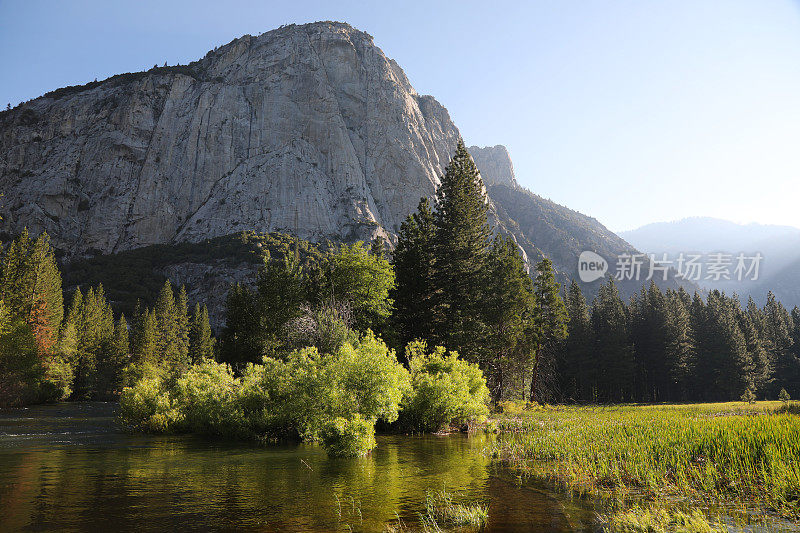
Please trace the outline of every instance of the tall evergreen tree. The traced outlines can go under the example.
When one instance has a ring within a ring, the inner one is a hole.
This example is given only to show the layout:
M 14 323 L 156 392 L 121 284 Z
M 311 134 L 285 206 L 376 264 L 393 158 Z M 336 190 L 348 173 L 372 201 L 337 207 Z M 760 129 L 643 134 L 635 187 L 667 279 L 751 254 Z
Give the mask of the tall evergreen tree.
M 648 289 L 642 289 L 638 296 L 633 298 L 630 305 L 630 332 L 635 354 L 636 384 L 635 399 L 642 401 L 663 401 L 671 397 L 672 387 L 668 354 L 669 312 L 667 299 L 652 280 Z
M 99 285 L 95 288 L 90 288 L 82 299 L 77 294 L 73 300 L 73 306 L 80 305 L 77 321 L 77 361 L 73 397 L 79 399 L 90 399 L 98 397 L 98 392 L 102 389 L 113 379 L 109 377 L 117 372 L 110 368 L 113 363 L 113 357 L 110 353 L 113 345 L 114 329 L 113 311 L 106 299 L 103 286 Z
M 131 341 L 132 362 L 139 367 L 143 367 L 149 365 L 158 365 L 159 361 L 158 354 L 158 327 L 155 312 L 139 308 L 135 314 L 135 318 Z
M 634 376 L 634 359 L 632 347 L 629 342 L 628 323 L 628 313 L 612 277 L 601 286 L 592 307 L 592 328 L 595 334 L 594 350 L 597 358 L 598 370 L 598 395 L 595 401 L 610 402 L 622 402 L 631 400 L 635 389 Z
M 175 301 L 176 322 L 179 360 L 187 363 L 191 360 L 188 355 L 189 351 L 190 319 L 188 305 L 188 299 L 185 287 L 182 284 Z
M 186 303 L 185 292 L 183 288 L 176 299 L 170 281 L 167 280 L 161 290 L 153 310 L 156 326 L 156 356 L 160 365 L 178 373 L 182 372 L 189 365 L 188 352 L 188 320 L 186 316 Z
M 739 310 L 738 300 L 727 297 L 719 291 L 711 291 L 708 296 L 707 305 L 706 330 L 700 341 L 702 363 L 705 368 L 705 381 L 700 383 L 702 399 L 707 400 L 721 399 L 730 400 L 738 399 L 748 386 L 747 377 L 752 371 L 753 363 L 747 348 L 746 340 L 737 320 Z
M 399 338 L 399 344 L 403 347 L 413 340 L 418 339 L 431 342 L 434 337 L 434 316 L 433 312 L 434 294 L 433 276 L 434 266 L 433 246 L 434 234 L 433 213 L 427 198 L 421 198 L 417 211 L 409 216 L 402 224 L 398 236 L 398 241 L 393 256 L 393 263 L 396 279 L 396 285 L 391 294 L 395 304 L 393 322 Z
M 193 363 L 197 363 L 207 359 L 213 359 L 213 344 L 214 340 L 212 336 L 207 307 L 196 304 L 194 310 L 191 320 L 189 339 L 189 352 L 190 358 Z
M 97 359 L 97 371 L 98 375 L 96 397 L 103 399 L 112 399 L 118 396 L 122 389 L 123 383 L 123 371 L 130 359 L 129 346 L 129 337 L 128 326 L 123 314 L 114 326 L 112 336 L 104 338 Z
M 677 291 L 667 290 L 667 302 L 668 312 L 666 328 L 666 359 L 672 386 L 671 401 L 688 401 L 691 384 L 691 379 L 696 363 L 696 348 L 694 334 L 691 325 L 691 320 L 689 308 L 691 304 L 691 296 L 682 287 Z
M 488 355 L 482 352 L 484 329 L 481 319 L 482 309 L 484 268 L 490 247 L 492 230 L 487 222 L 488 204 L 484 186 L 477 168 L 462 141 L 459 141 L 454 157 L 447 166 L 436 194 L 436 210 L 434 214 L 434 299 L 433 306 L 435 330 L 438 343 L 458 351 L 469 360 L 481 362 Z
M 557 347 L 567 337 L 567 328 L 568 316 L 566 307 L 560 295 L 560 285 L 556 281 L 551 259 L 545 258 L 536 265 L 535 294 L 535 300 L 537 312 L 535 320 L 537 341 L 536 355 L 532 370 L 529 395 L 530 401 L 540 401 L 543 395 L 541 374 L 553 371 L 555 364 L 555 356 Z
M 800 367 L 792 349 L 793 345 L 792 332 L 794 328 L 791 316 L 781 303 L 777 301 L 774 294 L 770 291 L 767 296 L 767 300 L 763 310 L 764 318 L 764 335 L 765 347 L 774 368 L 775 375 L 778 379 L 771 385 L 771 397 L 777 397 L 778 392 L 783 386 L 793 397 L 800 392 Z
M 769 392 L 769 387 L 773 378 L 773 370 L 769 355 L 764 345 L 765 318 L 762 312 L 750 296 L 745 310 L 740 314 L 739 321 L 740 328 L 744 334 L 748 352 L 752 360 L 752 370 L 750 375 L 746 377 L 748 388 L 753 392 L 763 396 Z
M 585 401 L 595 397 L 597 388 L 596 363 L 593 357 L 593 344 L 594 338 L 588 305 L 578 283 L 573 279 L 567 292 L 566 304 L 568 319 L 566 340 L 562 343 L 558 363 L 562 394 L 565 399 L 575 401 L 581 400 Z
M 515 391 L 524 394 L 525 373 L 530 370 L 535 359 L 535 345 L 538 333 L 532 325 L 537 311 L 532 282 L 526 271 L 524 261 L 515 242 L 511 238 L 498 236 L 494 241 L 487 264 L 485 285 L 486 295 L 483 301 L 483 320 L 486 326 L 486 350 L 493 355 L 485 361 L 484 368 L 495 401 L 500 401 L 507 392 Z
M 44 233 L 35 239 L 31 239 L 26 229 L 23 234 L 10 244 L 4 255 L 0 275 L 0 297 L 8 308 L 10 315 L 24 320 L 33 332 L 39 356 L 42 361 L 53 355 L 63 315 L 63 305 L 62 282 L 48 234 Z
M 792 397 L 796 397 L 800 396 L 800 309 L 796 305 L 792 310 L 790 317 L 792 326 L 791 338 L 792 338 L 791 358 L 788 365 L 784 365 L 783 370 L 787 372 L 787 376 L 780 376 L 784 388 Z M 787 388 L 786 384 L 791 384 Z M 794 392 L 789 391 L 793 388 Z

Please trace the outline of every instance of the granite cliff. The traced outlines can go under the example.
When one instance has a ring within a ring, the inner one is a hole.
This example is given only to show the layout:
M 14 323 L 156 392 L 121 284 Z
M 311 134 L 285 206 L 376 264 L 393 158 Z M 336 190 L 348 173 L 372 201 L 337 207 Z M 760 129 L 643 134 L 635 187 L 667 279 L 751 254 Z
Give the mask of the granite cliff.
M 244 230 L 291 232 L 307 239 L 368 239 L 393 233 L 422 196 L 430 195 L 460 136 L 446 110 L 434 98 L 417 94 L 398 65 L 384 55 L 369 35 L 345 24 L 324 22 L 298 26 L 288 26 L 257 36 L 244 36 L 207 54 L 203 59 L 184 67 L 154 68 L 147 72 L 115 76 L 106 81 L 54 91 L 0 115 L 0 183 L 4 193 L 2 230 L 13 232 L 26 225 L 33 233 L 48 231 L 56 245 L 69 254 L 117 252 L 155 243 L 194 241 Z

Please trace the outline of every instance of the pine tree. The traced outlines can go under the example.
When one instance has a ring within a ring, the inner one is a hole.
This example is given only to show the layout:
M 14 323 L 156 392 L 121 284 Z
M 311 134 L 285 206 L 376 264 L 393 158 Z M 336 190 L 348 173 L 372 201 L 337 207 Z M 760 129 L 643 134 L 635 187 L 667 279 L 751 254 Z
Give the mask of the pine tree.
M 498 236 L 494 241 L 487 264 L 485 287 L 486 295 L 483 301 L 483 320 L 486 325 L 486 351 L 493 355 L 483 363 L 495 402 L 499 402 L 508 391 L 515 390 L 524 394 L 523 384 L 526 372 L 530 371 L 534 357 L 536 330 L 532 327 L 536 310 L 532 282 L 525 269 L 525 263 L 516 244 L 511 238 Z
M 700 384 L 704 387 L 705 399 L 714 399 L 737 400 L 748 386 L 747 378 L 753 371 L 753 360 L 747 349 L 746 340 L 737 320 L 738 313 L 740 312 L 738 299 L 727 297 L 718 291 L 710 291 L 707 302 L 708 318 L 706 324 L 706 337 L 702 343 L 705 349 L 706 365 L 710 366 L 711 381 Z
M 44 361 L 53 354 L 63 316 L 63 299 L 61 278 L 48 235 L 44 233 L 35 239 L 31 239 L 26 229 L 9 247 L 4 256 L 0 276 L 0 297 L 8 308 L 10 315 L 25 320 L 33 331 L 40 359 Z
M 168 279 L 163 286 L 156 301 L 153 311 L 156 321 L 156 340 L 157 344 L 156 353 L 159 363 L 169 366 L 177 359 L 178 351 L 178 340 L 177 335 L 178 331 L 177 316 L 174 295 L 170 281 Z
M 110 348 L 113 340 L 114 332 L 113 312 L 105 297 L 103 286 L 99 285 L 95 288 L 90 288 L 82 299 L 77 294 L 73 300 L 73 306 L 80 305 L 79 310 L 75 309 L 79 315 L 77 319 L 77 360 L 75 372 L 75 382 L 73 388 L 73 397 L 79 399 L 90 399 L 98 397 L 98 393 L 105 398 L 105 379 L 112 371 L 107 368 Z M 70 314 L 74 313 L 72 308 Z
M 672 390 L 671 401 L 685 401 L 689 399 L 690 387 L 692 386 L 691 379 L 696 363 L 696 347 L 689 309 L 692 299 L 684 289 L 681 288 L 677 291 L 667 290 L 667 302 L 668 312 L 666 328 L 666 359 L 669 370 L 668 371 L 672 384 Z
M 123 314 L 115 324 L 111 336 L 104 338 L 97 358 L 98 376 L 97 397 L 104 399 L 112 399 L 118 396 L 122 389 L 123 383 L 123 372 L 130 359 L 129 338 L 128 326 Z
M 158 365 L 176 374 L 180 374 L 189 366 L 188 349 L 188 327 L 187 304 L 185 291 L 183 287 L 176 298 L 174 294 L 170 281 L 167 280 L 161 290 L 153 310 L 156 326 L 156 354 Z
M 190 360 L 189 355 L 190 320 L 188 306 L 188 298 L 186 293 L 185 286 L 182 285 L 175 302 L 177 349 L 177 358 L 183 366 L 188 364 Z
M 593 356 L 593 342 L 594 338 L 588 306 L 585 298 L 577 282 L 573 279 L 568 290 L 565 304 L 567 309 L 568 320 L 567 325 L 567 338 L 560 346 L 558 364 L 562 393 L 566 399 L 574 401 L 582 400 L 587 401 L 595 398 L 598 385 L 597 381 L 596 366 Z
M 630 401 L 635 388 L 634 377 L 634 358 L 632 346 L 629 341 L 628 313 L 612 277 L 607 282 L 601 286 L 592 307 L 592 328 L 595 334 L 594 350 L 597 358 L 598 370 L 598 392 L 597 401 L 608 402 L 619 402 Z
M 419 203 L 417 212 L 408 216 L 401 226 L 398 236 L 398 241 L 393 256 L 393 263 L 396 279 L 396 286 L 391 295 L 395 304 L 393 322 L 399 338 L 399 343 L 402 348 L 415 339 L 424 340 L 430 343 L 434 337 L 434 322 L 433 307 L 434 297 L 433 278 L 434 264 L 433 249 L 434 232 L 433 213 L 427 198 L 422 198 Z
M 189 340 L 189 353 L 192 363 L 197 363 L 207 359 L 209 360 L 213 359 L 213 340 L 209 319 L 207 307 L 196 304 L 194 310 L 191 320 Z
M 37 400 L 38 386 L 42 371 L 33 336 L 29 326 L 22 318 L 13 316 L 10 308 L 0 299 L 0 407 L 23 405 Z
M 138 365 L 155 365 L 159 364 L 158 347 L 159 343 L 158 338 L 158 325 L 155 312 L 145 309 L 139 313 L 135 322 L 134 332 L 132 340 L 132 362 Z
M 434 215 L 434 298 L 433 306 L 436 341 L 450 349 L 456 350 L 467 359 L 479 362 L 488 356 L 480 350 L 484 344 L 484 325 L 481 320 L 481 303 L 483 299 L 483 272 L 490 247 L 492 230 L 487 222 L 488 202 L 479 172 L 463 143 L 459 141 L 455 154 L 446 169 L 436 193 L 436 209 Z
M 633 298 L 630 305 L 630 330 L 635 353 L 637 391 L 634 398 L 638 401 L 664 401 L 672 397 L 674 383 L 671 377 L 670 331 L 670 311 L 668 299 L 660 290 L 653 280 L 646 291 L 643 287 L 639 295 Z
M 744 334 L 748 352 L 752 361 L 751 371 L 745 380 L 749 389 L 756 393 L 764 395 L 768 393 L 768 389 L 773 379 L 773 370 L 769 355 L 764 345 L 765 318 L 763 314 L 751 297 L 748 301 L 746 308 L 740 315 L 739 320 L 740 328 Z
M 785 387 L 790 394 L 794 396 L 800 393 L 800 365 L 793 351 L 793 343 L 792 334 L 794 327 L 791 315 L 777 300 L 772 292 L 769 292 L 763 311 L 764 317 L 764 335 L 765 347 L 768 352 L 777 379 L 772 385 L 771 395 L 775 395 L 781 387 Z
M 550 259 L 546 258 L 536 265 L 535 298 L 537 312 L 536 319 L 536 334 L 537 340 L 536 355 L 532 370 L 529 396 L 531 401 L 540 401 L 543 395 L 542 384 L 540 378 L 540 374 L 553 368 L 555 364 L 555 356 L 558 345 L 567 337 L 567 330 L 568 316 L 566 307 L 560 295 L 560 284 L 556 282 L 554 270 Z

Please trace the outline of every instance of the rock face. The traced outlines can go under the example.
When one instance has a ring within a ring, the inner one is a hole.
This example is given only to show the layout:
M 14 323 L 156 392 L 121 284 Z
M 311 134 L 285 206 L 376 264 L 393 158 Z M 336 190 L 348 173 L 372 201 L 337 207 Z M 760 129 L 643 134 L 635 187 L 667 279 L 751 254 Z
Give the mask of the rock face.
M 434 98 L 417 94 L 399 66 L 374 45 L 372 37 L 345 24 L 324 22 L 298 26 L 288 26 L 257 36 L 245 36 L 207 54 L 202 60 L 183 67 L 155 68 L 148 72 L 122 75 L 81 87 L 59 89 L 0 115 L 0 185 L 3 193 L 1 229 L 14 233 L 26 226 L 34 233 L 48 231 L 56 245 L 68 254 L 116 252 L 155 243 L 193 241 L 244 230 L 289 232 L 308 239 L 364 239 L 391 235 L 423 196 L 430 196 L 460 137 L 446 110 Z
M 492 185 L 501 184 L 514 187 L 518 187 L 511 158 L 505 146 L 499 145 L 491 147 L 484 147 L 472 146 L 467 148 L 481 172 L 482 178 L 487 187 Z

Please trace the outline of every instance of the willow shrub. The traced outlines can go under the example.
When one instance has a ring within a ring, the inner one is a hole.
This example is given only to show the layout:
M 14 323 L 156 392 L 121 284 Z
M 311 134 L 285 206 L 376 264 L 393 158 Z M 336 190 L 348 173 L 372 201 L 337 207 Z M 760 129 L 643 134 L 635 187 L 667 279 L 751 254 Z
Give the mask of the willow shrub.
M 407 349 L 411 373 L 398 363 L 394 353 L 379 339 L 369 332 L 356 342 L 347 342 L 330 354 L 323 354 L 313 347 L 292 351 L 285 360 L 266 358 L 263 364 L 248 364 L 241 377 L 235 377 L 229 365 L 208 361 L 198 362 L 177 378 L 156 367 L 144 368 L 138 381 L 123 390 L 120 400 L 122 421 L 135 429 L 158 433 L 186 432 L 240 438 L 272 439 L 297 438 L 307 441 L 321 441 L 329 454 L 343 456 L 363 455 L 375 447 L 374 430 L 377 420 L 393 423 L 402 415 L 401 427 L 413 431 L 434 431 L 449 425 L 462 425 L 486 419 L 489 393 L 482 372 L 476 365 L 460 360 L 456 353 L 439 348 L 428 354 L 424 343 L 411 343 Z
M 373 449 L 376 445 L 374 434 L 375 421 L 363 419 L 360 415 L 355 415 L 349 419 L 338 417 L 324 423 L 320 431 L 320 436 L 324 447 L 330 455 L 342 457 L 362 455 L 366 451 Z
M 450 426 L 461 426 L 485 420 L 488 413 L 487 403 L 489 398 L 489 393 L 483 373 L 476 364 L 459 359 L 457 352 L 446 352 L 444 348 L 438 346 L 430 353 L 426 353 L 426 343 L 416 340 L 406 347 L 406 355 L 410 364 L 412 380 L 412 391 L 404 406 L 401 416 L 400 425 L 405 430 L 422 432 L 437 431 Z
M 132 386 L 124 389 L 120 399 L 122 420 L 130 426 L 149 432 L 188 432 L 236 437 L 279 438 L 296 436 L 308 441 L 321 440 L 331 455 L 362 455 L 375 447 L 374 426 L 379 418 L 391 423 L 397 419 L 401 402 L 411 391 L 409 374 L 383 342 L 369 333 L 354 344 L 346 343 L 333 354 L 321 354 L 313 347 L 292 352 L 286 360 L 266 359 L 262 365 L 248 365 L 242 377 L 236 379 L 227 365 L 206 361 L 193 366 L 175 382 L 151 370 Z

